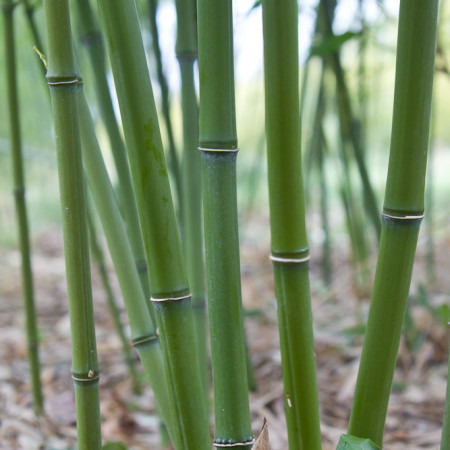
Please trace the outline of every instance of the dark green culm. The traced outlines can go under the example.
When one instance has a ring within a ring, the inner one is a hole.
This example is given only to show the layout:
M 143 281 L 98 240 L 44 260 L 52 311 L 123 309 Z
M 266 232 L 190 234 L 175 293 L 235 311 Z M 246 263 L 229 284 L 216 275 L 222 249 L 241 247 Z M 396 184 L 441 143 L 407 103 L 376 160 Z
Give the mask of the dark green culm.
M 175 189 L 178 202 L 178 206 L 179 218 L 182 219 L 183 215 L 183 200 L 182 177 L 178 155 L 176 149 L 175 141 L 170 110 L 169 89 L 167 79 L 165 75 L 162 59 L 162 55 L 159 40 L 159 34 L 157 20 L 158 0 L 149 0 L 149 13 L 150 29 L 152 40 L 152 47 L 156 63 L 158 83 L 161 91 L 161 107 L 166 128 L 169 151 L 169 168 L 173 177 L 175 185 Z M 189 20 L 188 16 L 183 20 Z
M 313 333 L 309 278 L 309 250 L 306 232 L 301 156 L 298 42 L 298 8 L 296 0 L 287 0 L 281 3 L 274 0 L 263 0 L 264 71 L 265 77 L 265 104 L 271 234 L 271 258 L 273 263 L 278 311 L 285 405 L 290 450 L 310 450 L 321 449 L 321 443 Z
M 373 292 L 348 432 L 353 436 L 370 439 L 377 445 L 382 446 L 384 425 L 407 299 L 409 290 L 418 234 L 424 211 L 424 189 L 434 66 L 438 0 L 401 0 L 400 7 L 393 119 L 390 156 L 382 221 L 382 232 Z
M 198 106 L 194 78 L 194 65 L 197 59 L 197 38 L 195 0 L 176 0 L 177 20 L 177 35 L 176 52 L 181 74 L 181 97 L 183 124 L 182 189 L 183 196 L 182 239 L 187 275 L 192 294 L 192 304 L 197 336 L 197 345 L 206 404 L 208 407 L 209 389 L 209 362 L 207 346 L 207 319 L 205 287 L 205 276 L 203 247 L 201 193 L 201 179 L 200 156 L 198 149 Z
M 29 367 L 34 410 L 37 415 L 41 414 L 43 410 L 43 398 L 41 385 L 38 343 L 38 331 L 36 323 L 36 319 L 30 249 L 27 213 L 25 197 L 25 184 L 22 155 L 19 108 L 17 82 L 13 14 L 16 4 L 11 0 L 2 0 L 4 34 L 6 78 L 7 86 L 11 149 L 12 169 L 14 188 L 14 194 L 21 259 L 22 282 L 26 337 L 27 338 Z
M 104 42 L 96 19 L 91 7 L 89 0 L 78 0 L 72 3 L 75 15 L 79 39 L 87 53 L 92 70 L 94 86 L 101 118 L 105 126 L 116 169 L 118 181 L 118 200 L 126 226 L 127 233 L 146 299 L 150 299 L 150 289 L 148 273 L 136 202 L 126 150 L 117 122 L 107 80 Z M 156 321 L 153 309 L 149 302 L 149 308 L 152 319 Z
M 55 129 L 61 204 L 69 306 L 72 342 L 72 374 L 74 382 L 77 419 L 78 449 L 83 450 L 99 450 L 101 446 L 100 413 L 99 404 L 99 369 L 97 355 L 93 312 L 86 216 L 86 205 L 81 154 L 77 93 L 79 79 L 75 65 L 69 13 L 69 4 L 67 0 L 44 0 L 47 27 L 48 47 L 48 65 L 47 78 L 51 95 Z
M 112 289 L 106 265 L 102 247 L 98 240 L 94 212 L 89 195 L 87 198 L 87 219 L 89 234 L 89 239 L 92 259 L 96 262 L 98 270 L 106 296 L 108 307 L 110 311 L 117 334 L 121 342 L 125 362 L 128 368 L 129 374 L 132 380 L 133 392 L 137 394 L 141 393 L 141 386 L 138 373 L 135 366 L 128 339 L 126 337 L 123 326 L 120 319 L 120 313 L 115 296 Z
M 171 422 L 176 434 L 170 435 L 177 450 L 205 450 L 210 448 L 208 419 L 204 401 L 197 353 L 195 329 L 191 305 L 191 296 L 184 267 L 182 252 L 163 149 L 152 88 L 150 81 L 135 2 L 131 0 L 99 0 L 123 123 L 128 152 L 149 270 L 152 300 L 155 308 L 171 403 Z
M 200 92 L 200 118 L 199 145 L 201 153 L 202 178 L 209 317 L 213 375 L 215 412 L 215 424 L 214 445 L 218 448 L 230 446 L 245 449 L 251 448 L 253 441 L 249 410 L 245 341 L 241 295 L 236 186 L 237 139 L 235 118 L 232 1 L 198 0 L 198 29 Z

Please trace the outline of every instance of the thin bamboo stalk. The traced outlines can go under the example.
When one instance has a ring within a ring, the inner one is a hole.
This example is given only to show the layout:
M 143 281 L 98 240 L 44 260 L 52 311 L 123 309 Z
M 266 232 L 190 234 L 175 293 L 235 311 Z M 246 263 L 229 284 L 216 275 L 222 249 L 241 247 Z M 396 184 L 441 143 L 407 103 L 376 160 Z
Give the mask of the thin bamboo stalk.
M 383 215 L 382 234 L 371 304 L 350 420 L 349 434 L 363 438 L 369 438 L 381 447 L 387 408 L 410 283 L 418 234 L 424 210 L 424 189 L 434 67 L 438 0 L 402 0 L 400 4 L 395 91 L 391 147 Z
M 141 385 L 130 348 L 129 343 L 124 331 L 120 318 L 120 312 L 110 282 L 106 266 L 102 247 L 98 240 L 93 207 L 92 207 L 90 198 L 88 195 L 87 210 L 87 220 L 89 235 L 91 254 L 97 265 L 99 274 L 106 294 L 107 302 L 113 321 L 116 332 L 121 342 L 125 362 L 127 366 L 132 381 L 133 391 L 136 394 L 141 393 Z
M 112 68 L 122 116 L 129 157 L 149 268 L 152 301 L 154 302 L 170 395 L 173 427 L 177 433 L 172 438 L 177 449 L 207 450 L 210 445 L 208 418 L 204 406 L 195 340 L 195 330 L 191 305 L 191 297 L 184 268 L 182 252 L 171 194 L 154 99 L 146 62 L 135 3 L 131 0 L 100 0 L 99 3 L 104 22 Z
M 198 5 L 198 32 L 200 87 L 200 121 L 199 142 L 201 154 L 208 302 L 215 406 L 215 424 L 214 445 L 219 448 L 232 444 L 234 448 L 250 449 L 253 442 L 249 410 L 245 341 L 241 296 L 236 184 L 237 138 L 236 132 L 234 83 L 232 1 L 228 0 L 217 2 L 213 0 L 199 0 Z
M 74 382 L 77 417 L 78 448 L 84 450 L 96 450 L 101 448 L 100 412 L 99 403 L 99 369 L 97 357 L 88 248 L 88 236 L 84 184 L 82 166 L 78 115 L 77 88 L 79 81 L 74 60 L 68 0 L 44 0 L 48 41 L 48 64 L 47 78 L 50 89 L 54 116 L 64 240 L 69 307 L 72 341 L 72 374 Z
M 7 90 L 11 146 L 12 167 L 14 187 L 14 194 L 21 258 L 21 264 L 26 337 L 27 337 L 29 367 L 34 410 L 37 415 L 41 414 L 44 408 L 40 374 L 38 328 L 37 330 L 33 284 L 33 277 L 31 263 L 29 235 L 25 193 L 25 183 L 22 156 L 20 121 L 17 84 L 13 12 L 16 5 L 12 0 L 3 0 L 2 7 L 4 22 L 4 35 L 6 70 Z
M 263 19 L 266 125 L 271 236 L 271 257 L 273 262 L 278 310 L 284 389 L 284 396 L 290 449 L 321 449 L 319 413 L 309 281 L 309 251 L 306 230 L 303 185 L 301 166 L 300 109 L 298 86 L 298 8 L 296 0 L 285 1 L 281 3 L 274 0 L 263 0 Z
M 85 169 L 91 190 L 104 230 L 113 263 L 115 267 L 130 325 L 132 341 L 138 352 L 148 379 L 154 391 L 158 406 L 166 423 L 171 427 L 168 394 L 168 387 L 166 381 L 159 341 L 146 304 L 146 300 L 133 259 L 132 251 L 127 236 L 124 223 L 121 216 L 95 133 L 92 120 L 84 93 L 80 88 L 78 94 L 79 101 L 83 159 Z
M 150 30 L 152 38 L 152 46 L 156 63 L 158 83 L 161 91 L 161 106 L 167 134 L 169 153 L 169 167 L 172 173 L 175 182 L 175 186 L 178 203 L 178 210 L 180 219 L 184 217 L 183 187 L 182 178 L 182 169 L 180 169 L 180 165 L 175 143 L 172 123 L 170 111 L 169 90 L 168 85 L 163 66 L 161 50 L 159 40 L 159 35 L 157 23 L 157 18 L 158 0 L 149 0 L 149 8 Z M 185 20 L 191 19 L 186 16 Z
M 103 39 L 96 19 L 91 7 L 89 0 L 78 0 L 72 3 L 77 21 L 77 25 L 79 38 L 88 55 L 93 74 L 93 82 L 101 117 L 106 129 L 118 177 L 118 200 L 126 225 L 127 234 L 146 299 L 150 299 L 150 289 L 148 272 L 138 214 L 137 207 L 126 150 L 117 122 L 106 75 L 105 64 L 105 51 Z M 148 303 L 152 321 L 156 321 L 155 315 L 150 303 Z
M 181 74 L 181 99 L 183 122 L 183 151 L 182 168 L 183 196 L 182 200 L 183 224 L 183 247 L 188 279 L 192 294 L 192 303 L 197 335 L 197 345 L 206 405 L 208 408 L 209 388 L 209 360 L 207 346 L 207 322 L 203 244 L 201 194 L 201 180 L 200 155 L 197 149 L 198 145 L 198 106 L 194 80 L 194 65 L 197 58 L 197 33 L 195 19 L 195 0 L 176 0 L 177 20 L 177 31 L 176 52 Z

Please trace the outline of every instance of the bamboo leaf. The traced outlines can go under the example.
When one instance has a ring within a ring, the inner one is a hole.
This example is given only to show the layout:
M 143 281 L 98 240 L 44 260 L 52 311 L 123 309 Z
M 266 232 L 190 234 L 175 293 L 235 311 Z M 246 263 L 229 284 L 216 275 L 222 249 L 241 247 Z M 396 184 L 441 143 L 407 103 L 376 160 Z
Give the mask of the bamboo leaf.
M 330 35 L 326 36 L 317 43 L 311 46 L 310 53 L 308 59 L 317 56 L 324 56 L 332 54 L 339 50 L 343 44 L 352 39 L 361 37 L 361 32 L 353 32 L 349 31 L 339 35 Z
M 102 450 L 127 450 L 127 449 L 126 445 L 119 441 L 110 441 L 112 442 L 107 442 L 102 446 Z
M 381 450 L 381 447 L 377 446 L 374 442 L 369 439 L 364 439 L 360 438 L 350 435 L 341 435 L 338 445 L 336 450 L 377 450 L 375 449 Z
M 269 436 L 268 425 L 266 418 L 264 418 L 262 427 L 261 432 L 252 449 L 253 450 L 270 450 Z

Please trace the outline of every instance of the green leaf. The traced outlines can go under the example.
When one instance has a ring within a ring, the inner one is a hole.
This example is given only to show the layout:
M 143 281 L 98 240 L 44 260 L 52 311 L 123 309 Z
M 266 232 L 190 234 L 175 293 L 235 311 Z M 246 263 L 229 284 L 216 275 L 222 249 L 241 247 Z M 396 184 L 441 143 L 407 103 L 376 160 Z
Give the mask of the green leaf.
M 111 442 L 107 442 L 102 446 L 102 450 L 127 450 L 127 449 L 126 445 L 119 441 L 109 441 Z
M 349 31 L 339 35 L 332 35 L 326 36 L 317 43 L 311 45 L 310 52 L 308 59 L 314 56 L 325 56 L 334 53 L 339 50 L 342 45 L 346 42 L 350 40 L 361 36 L 361 32 L 351 32 Z
M 381 450 L 381 448 L 369 439 L 365 439 L 356 437 L 351 435 L 345 435 L 341 435 L 341 436 L 336 450 Z

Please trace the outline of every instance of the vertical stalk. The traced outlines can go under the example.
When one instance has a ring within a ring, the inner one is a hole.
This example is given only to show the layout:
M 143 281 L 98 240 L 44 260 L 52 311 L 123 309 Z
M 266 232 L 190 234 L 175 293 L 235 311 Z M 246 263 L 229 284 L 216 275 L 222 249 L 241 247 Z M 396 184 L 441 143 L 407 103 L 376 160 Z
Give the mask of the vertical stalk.
M 205 238 L 210 333 L 215 405 L 215 428 L 214 445 L 219 448 L 231 445 L 235 448 L 250 449 L 253 442 L 249 410 L 245 341 L 241 296 L 236 184 L 237 139 L 235 117 L 232 4 L 231 0 L 199 0 L 198 5 L 198 28 L 200 91 L 200 118 L 199 143 L 201 155 Z
M 152 300 L 155 308 L 163 353 L 171 403 L 173 427 L 177 433 L 173 438 L 176 449 L 205 450 L 210 446 L 208 419 L 204 406 L 195 340 L 195 330 L 191 305 L 191 297 L 184 268 L 182 252 L 171 194 L 154 99 L 146 62 L 135 3 L 131 0 L 100 0 L 99 4 L 103 16 L 109 51 L 123 122 L 140 219 L 149 269 Z
M 157 77 L 161 92 L 161 104 L 163 116 L 166 128 L 169 150 L 169 164 L 175 183 L 175 187 L 177 196 L 179 217 L 183 218 L 183 195 L 182 172 L 180 168 L 179 160 L 177 154 L 172 124 L 170 112 L 169 90 L 167 80 L 163 69 L 161 49 L 159 42 L 159 36 L 157 22 L 157 16 L 158 0 L 149 0 L 149 8 L 150 30 L 152 38 L 152 45 L 156 63 L 157 71 Z M 191 18 L 187 17 L 183 19 L 187 21 Z
M 26 336 L 27 338 L 29 367 L 33 400 L 33 406 L 36 414 L 40 414 L 43 410 L 43 400 L 40 376 L 38 341 L 38 334 L 34 302 L 33 281 L 31 263 L 28 224 L 25 196 L 25 183 L 22 156 L 19 109 L 17 84 L 13 12 L 16 5 L 12 0 L 3 0 L 2 7 L 4 22 L 4 36 L 8 103 L 11 143 L 12 170 L 13 174 L 15 204 L 21 256 L 21 263 Z
M 92 207 L 89 195 L 87 198 L 87 220 L 89 235 L 91 254 L 97 265 L 99 273 L 106 295 L 108 307 L 109 308 L 116 332 L 121 342 L 123 355 L 132 381 L 133 390 L 135 394 L 141 393 L 141 387 L 138 375 L 128 341 L 125 334 L 120 318 L 120 312 L 114 295 L 111 286 L 107 270 L 105 263 L 103 251 L 101 245 L 98 241 L 93 207 Z
M 77 417 L 78 449 L 96 450 L 101 448 L 100 414 L 99 405 L 99 369 L 97 357 L 88 248 L 88 236 L 84 184 L 82 167 L 77 94 L 79 79 L 75 66 L 69 12 L 68 0 L 44 0 L 48 40 L 48 64 L 47 78 L 50 89 L 54 117 L 62 213 L 69 307 L 72 341 L 72 374 L 74 382 Z
M 400 8 L 393 120 L 390 156 L 383 213 L 382 232 L 376 273 L 366 333 L 350 419 L 349 433 L 360 438 L 368 438 L 381 446 L 387 408 L 407 298 L 409 290 L 418 234 L 424 210 L 424 189 L 434 66 L 438 0 L 401 0 Z
M 266 125 L 271 236 L 271 258 L 273 262 L 278 311 L 283 374 L 285 407 L 288 427 L 289 449 L 321 449 L 320 427 L 309 280 L 309 250 L 306 232 L 303 184 L 301 167 L 300 108 L 298 86 L 298 8 L 296 0 L 285 1 L 281 3 L 275 0 L 263 0 L 263 19 Z
M 146 298 L 150 298 L 150 289 L 147 265 L 138 215 L 136 201 L 132 184 L 131 175 L 125 147 L 117 122 L 106 76 L 105 63 L 105 51 L 103 39 L 97 22 L 91 7 L 89 0 L 78 0 L 72 3 L 77 21 L 79 38 L 88 55 L 93 74 L 93 80 L 101 117 L 106 129 L 118 177 L 118 198 L 125 222 L 128 237 L 133 253 L 136 265 Z M 153 321 L 155 321 L 154 310 L 150 308 Z
M 103 227 L 113 263 L 115 267 L 130 324 L 131 338 L 138 352 L 146 374 L 155 394 L 157 404 L 168 427 L 171 428 L 170 416 L 168 402 L 168 388 L 165 377 L 159 341 L 146 304 L 146 300 L 133 259 L 132 251 L 126 233 L 125 228 L 114 193 L 101 153 L 94 129 L 89 109 L 83 90 L 79 88 L 78 97 L 79 101 L 83 159 L 86 174 L 91 190 Z
M 177 33 L 176 52 L 181 74 L 181 99 L 183 122 L 183 153 L 182 166 L 183 196 L 182 200 L 183 206 L 183 247 L 188 279 L 192 294 L 192 303 L 197 335 L 197 345 L 200 362 L 200 367 L 206 403 L 209 396 L 209 364 L 207 346 L 207 326 L 203 245 L 202 227 L 200 154 L 197 149 L 198 145 L 198 107 L 194 79 L 194 65 L 197 58 L 197 40 L 195 18 L 195 0 L 176 0 L 177 20 Z

